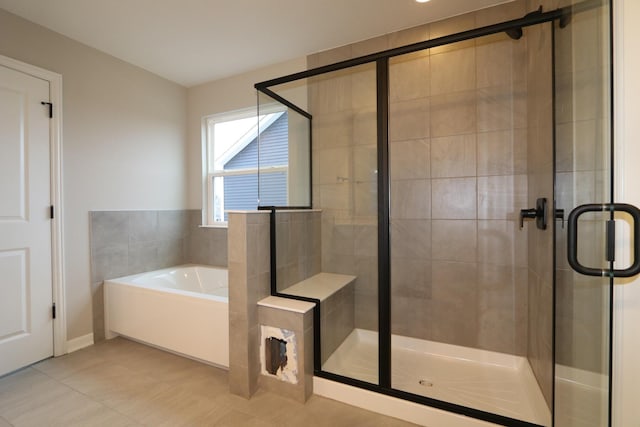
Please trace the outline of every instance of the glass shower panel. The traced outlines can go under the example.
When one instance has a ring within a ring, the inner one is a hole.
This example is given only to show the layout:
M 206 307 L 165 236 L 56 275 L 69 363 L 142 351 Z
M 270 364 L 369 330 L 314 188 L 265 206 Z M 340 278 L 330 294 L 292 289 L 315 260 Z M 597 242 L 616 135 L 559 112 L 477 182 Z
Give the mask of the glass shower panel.
M 556 208 L 557 222 L 556 249 L 556 308 L 555 425 L 561 427 L 578 425 L 585 426 L 609 426 L 610 326 L 612 280 L 606 277 L 585 276 L 572 270 L 567 261 L 567 229 L 559 226 L 562 214 L 566 218 L 571 210 L 580 205 L 590 203 L 609 203 L 611 199 L 611 142 L 610 7 L 608 1 L 591 3 L 597 7 L 584 11 L 575 10 L 565 28 L 555 27 L 556 133 Z M 610 216 L 601 212 L 582 215 L 578 223 L 578 259 L 581 264 L 595 268 L 607 268 L 605 222 Z
M 284 85 L 277 86 L 272 89 L 282 100 L 277 100 L 266 94 L 258 91 L 258 146 L 248 145 L 245 150 L 258 149 L 258 206 L 297 207 L 311 207 L 311 118 L 307 112 L 306 85 L 304 80 Z
M 374 384 L 378 383 L 378 260 L 377 151 L 376 76 L 375 64 L 366 64 L 345 70 L 328 73 L 308 80 L 308 110 L 313 116 L 312 137 L 313 181 L 313 208 L 321 210 L 321 272 L 330 274 L 334 289 L 321 304 L 321 364 L 324 371 Z
M 538 383 L 551 384 L 551 357 L 537 363 L 545 365 L 537 372 L 531 370 L 527 338 L 529 327 L 527 308 L 530 268 L 527 257 L 529 238 L 552 241 L 552 228 L 537 230 L 534 222 L 519 226 L 519 212 L 538 196 L 552 200 L 552 113 L 548 109 L 549 136 L 544 140 L 548 146 L 534 160 L 548 167 L 547 177 L 540 179 L 545 170 L 528 157 L 531 126 L 527 111 L 530 102 L 528 91 L 527 31 L 521 40 L 513 40 L 503 33 L 392 58 L 390 62 L 390 108 L 389 133 L 392 371 L 392 388 L 471 408 L 541 425 L 549 425 L 550 410 Z M 546 65 L 549 78 L 545 89 L 547 98 L 552 99 L 550 60 Z M 543 264 L 548 267 L 551 282 L 552 250 Z M 551 323 L 543 336 L 551 342 Z

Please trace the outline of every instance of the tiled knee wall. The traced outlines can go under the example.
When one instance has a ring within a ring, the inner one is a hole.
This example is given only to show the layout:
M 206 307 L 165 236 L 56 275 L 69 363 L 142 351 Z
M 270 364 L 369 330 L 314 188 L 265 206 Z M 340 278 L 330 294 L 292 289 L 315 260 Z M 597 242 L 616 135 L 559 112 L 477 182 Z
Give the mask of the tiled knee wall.
M 89 213 L 90 233 L 90 251 L 93 318 L 93 332 L 95 341 L 104 339 L 104 309 L 102 285 L 104 280 L 188 263 L 222 266 L 227 266 L 227 228 L 201 228 L 201 212 L 197 210 L 149 210 L 147 211 L 93 211 Z

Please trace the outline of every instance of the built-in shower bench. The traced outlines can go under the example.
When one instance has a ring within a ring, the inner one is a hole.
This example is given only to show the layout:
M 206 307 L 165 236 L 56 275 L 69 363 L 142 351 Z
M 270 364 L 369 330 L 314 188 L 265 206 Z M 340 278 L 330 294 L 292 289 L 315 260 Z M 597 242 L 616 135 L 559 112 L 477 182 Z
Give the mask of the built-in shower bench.
M 289 295 L 300 296 L 317 299 L 322 302 L 352 285 L 356 281 L 356 276 L 321 272 L 295 284 L 281 291 L 280 293 Z
M 299 296 L 320 300 L 321 354 L 321 362 L 324 363 L 328 358 L 340 345 L 355 327 L 355 286 L 356 276 L 340 274 L 321 272 L 280 291 L 280 294 Z

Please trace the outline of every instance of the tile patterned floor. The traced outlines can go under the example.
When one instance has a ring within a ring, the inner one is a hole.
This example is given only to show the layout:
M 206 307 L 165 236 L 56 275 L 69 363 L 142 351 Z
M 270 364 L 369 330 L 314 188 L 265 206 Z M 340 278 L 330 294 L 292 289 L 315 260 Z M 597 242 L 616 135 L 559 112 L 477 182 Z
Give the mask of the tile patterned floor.
M 190 426 L 243 426 L 262 427 L 285 426 L 325 426 L 329 427 L 364 426 L 396 427 L 413 425 L 314 395 L 305 405 L 260 390 L 250 401 L 228 393 L 228 372 L 121 338 L 116 338 L 61 357 L 44 361 L 0 379 L 0 427 L 15 426 Z

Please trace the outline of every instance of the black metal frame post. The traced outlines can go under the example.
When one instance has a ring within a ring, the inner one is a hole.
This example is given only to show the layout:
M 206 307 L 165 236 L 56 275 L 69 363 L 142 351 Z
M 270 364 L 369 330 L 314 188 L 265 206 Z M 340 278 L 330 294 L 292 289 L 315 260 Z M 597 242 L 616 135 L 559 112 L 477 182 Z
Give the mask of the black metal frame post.
M 391 297 L 390 274 L 390 247 L 390 199 L 388 129 L 389 113 L 389 58 L 381 58 L 376 61 L 377 91 L 377 124 L 378 214 L 378 370 L 379 386 L 392 389 L 391 378 Z

